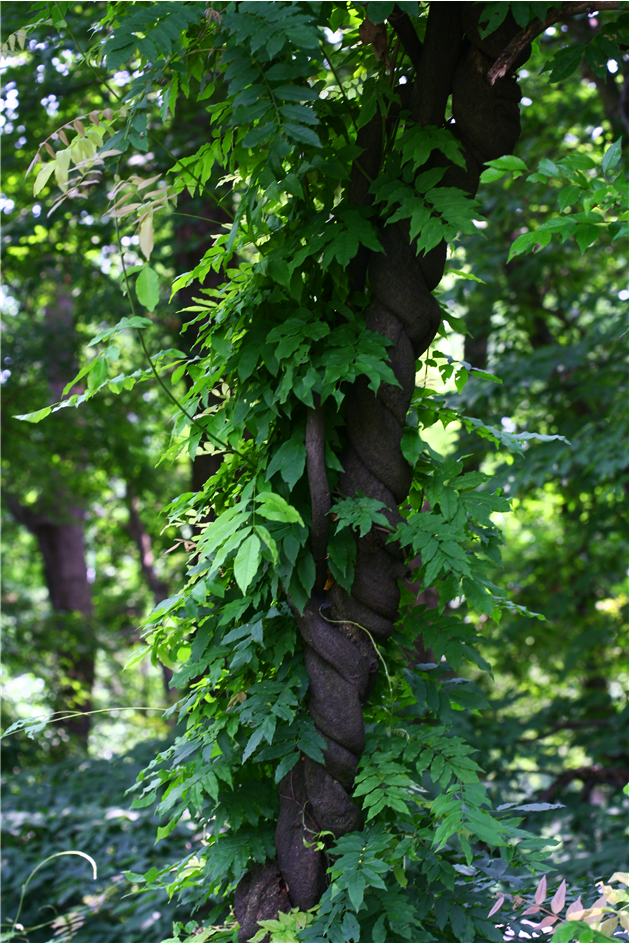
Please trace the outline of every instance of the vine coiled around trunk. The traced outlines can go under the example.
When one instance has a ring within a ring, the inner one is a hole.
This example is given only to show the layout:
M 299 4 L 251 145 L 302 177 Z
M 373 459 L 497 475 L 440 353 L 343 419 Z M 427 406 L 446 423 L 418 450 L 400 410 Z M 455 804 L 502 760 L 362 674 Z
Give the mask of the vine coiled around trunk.
M 309 713 L 326 744 L 324 766 L 304 755 L 280 783 L 280 809 L 276 832 L 277 860 L 247 874 L 239 886 L 236 901 L 241 943 L 249 939 L 259 914 L 296 907 L 303 911 L 317 904 L 326 887 L 327 856 L 312 839 L 324 830 L 338 837 L 363 827 L 362 814 L 350 797 L 357 766 L 366 743 L 362 709 L 377 679 L 378 659 L 374 644 L 386 641 L 393 632 L 400 601 L 399 580 L 408 573 L 403 550 L 375 527 L 364 537 L 357 537 L 355 572 L 351 594 L 335 582 L 326 593 L 321 584 L 322 543 L 327 543 L 327 517 L 320 509 L 330 505 L 323 461 L 325 439 L 323 406 L 309 420 L 307 439 L 308 472 L 313 506 L 312 546 L 318 574 L 313 595 L 296 621 L 305 645 L 305 664 L 309 679 Z M 367 270 L 372 300 L 365 313 L 367 329 L 379 332 L 391 341 L 390 362 L 399 386 L 382 383 L 376 395 L 361 376 L 346 393 L 347 446 L 343 455 L 339 489 L 352 498 L 359 492 L 383 502 L 391 526 L 402 520 L 398 508 L 408 497 L 413 473 L 400 448 L 406 417 L 415 386 L 416 362 L 433 341 L 441 320 L 440 308 L 432 293 L 442 278 L 446 257 L 446 243 L 418 258 L 406 222 L 380 227 L 381 243 L 385 251 L 353 264 L 354 279 Z M 483 8 L 464 3 L 440 3 L 432 6 L 410 101 L 412 119 L 421 124 L 441 125 L 450 93 L 454 121 L 448 127 L 463 146 L 467 168 L 449 165 L 442 184 L 475 194 L 483 162 L 513 151 L 520 131 L 519 110 L 520 91 L 514 78 L 505 77 L 490 85 L 486 73 L 519 29 L 510 17 L 488 38 L 480 39 L 478 20 Z M 381 143 L 379 115 L 369 150 L 360 158 L 364 169 L 380 160 Z M 370 202 L 371 198 L 359 174 L 354 192 L 356 202 Z M 363 128 L 364 143 L 369 141 L 369 128 Z M 516 66 L 529 57 L 526 49 Z

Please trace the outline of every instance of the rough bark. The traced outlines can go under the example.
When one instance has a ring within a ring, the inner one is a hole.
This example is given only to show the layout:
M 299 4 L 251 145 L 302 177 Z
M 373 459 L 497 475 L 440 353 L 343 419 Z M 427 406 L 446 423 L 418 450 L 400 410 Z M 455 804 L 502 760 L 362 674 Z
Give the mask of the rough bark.
M 318 902 L 326 886 L 326 854 L 310 846 L 313 832 L 328 831 L 337 837 L 362 827 L 362 814 L 351 798 L 354 775 L 365 741 L 362 707 L 377 681 L 378 661 L 370 636 L 380 643 L 391 637 L 400 602 L 399 579 L 409 572 L 400 547 L 386 543 L 386 535 L 374 528 L 366 538 L 358 538 L 355 574 L 351 594 L 335 583 L 327 592 L 317 589 L 296 621 L 305 645 L 305 663 L 309 678 L 309 710 L 316 727 L 327 743 L 324 766 L 304 756 L 280 784 L 280 811 L 276 833 L 277 860 L 292 905 L 306 910 Z M 350 497 L 358 491 L 384 502 L 390 522 L 399 520 L 398 506 L 408 497 L 413 472 L 401 451 L 402 432 L 415 383 L 416 360 L 433 340 L 440 322 L 440 311 L 432 292 L 442 277 L 446 254 L 445 244 L 418 258 L 404 222 L 380 229 L 384 253 L 362 256 L 349 275 L 359 287 L 366 270 L 372 299 L 365 313 L 367 327 L 391 339 L 390 360 L 400 388 L 382 384 L 376 396 L 362 377 L 346 393 L 347 444 L 339 486 Z M 490 67 L 519 30 L 509 16 L 498 32 L 481 41 L 478 29 L 479 6 L 459 3 L 441 3 L 432 5 L 410 102 L 415 122 L 443 125 L 447 99 L 452 93 L 453 131 L 464 146 L 467 168 L 449 167 L 444 183 L 474 194 L 483 162 L 512 151 L 519 134 L 519 88 L 512 77 L 499 78 L 492 86 L 486 77 Z M 250 872 L 242 881 L 236 899 L 236 917 L 241 921 L 240 942 L 249 939 L 254 898 L 261 913 L 275 901 L 276 912 L 286 906 L 275 884 L 270 885 L 260 872 Z M 361 129 L 364 154 L 359 160 L 372 171 L 380 166 L 380 119 Z M 370 199 L 359 170 L 352 178 L 349 197 L 359 204 Z M 311 491 L 314 514 L 321 481 Z M 309 478 L 318 476 L 309 451 Z M 528 56 L 526 49 L 519 54 L 518 63 Z

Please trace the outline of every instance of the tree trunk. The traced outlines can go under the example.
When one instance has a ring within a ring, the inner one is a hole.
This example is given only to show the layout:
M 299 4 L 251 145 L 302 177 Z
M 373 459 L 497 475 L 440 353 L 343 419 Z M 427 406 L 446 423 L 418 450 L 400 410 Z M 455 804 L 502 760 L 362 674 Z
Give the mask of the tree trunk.
M 139 513 L 138 507 L 139 503 L 137 497 L 133 496 L 127 485 L 127 503 L 129 515 L 128 530 L 138 550 L 142 573 L 154 598 L 155 607 L 168 596 L 168 588 L 166 583 L 160 579 L 155 569 L 151 537 L 145 528 Z M 165 695 L 168 701 L 172 698 L 170 683 L 173 676 L 173 670 L 165 664 L 161 663 Z
M 95 674 L 95 643 L 92 619 L 92 604 L 85 557 L 84 530 L 84 510 L 77 498 L 68 491 L 66 484 L 52 478 L 42 485 L 42 498 L 34 507 L 23 507 L 9 497 L 9 505 L 16 519 L 30 530 L 36 538 L 43 557 L 46 582 L 52 608 L 59 616 L 59 636 L 58 661 L 62 679 L 56 709 L 86 712 L 91 710 L 91 695 Z M 53 403 L 62 398 L 64 387 L 76 372 L 76 338 L 73 321 L 72 299 L 64 289 L 57 288 L 55 302 L 45 309 L 44 326 L 47 354 L 44 366 Z M 86 747 L 90 726 L 90 717 L 85 715 L 62 722 L 64 728 Z
M 59 616 L 59 636 L 58 663 L 63 676 L 56 709 L 86 712 L 91 710 L 91 694 L 95 673 L 95 643 L 91 621 L 92 611 L 91 595 L 86 569 L 82 510 L 76 506 L 69 506 L 54 519 L 19 505 L 9 498 L 9 506 L 16 519 L 30 530 L 36 538 L 43 557 L 46 582 L 52 608 Z M 86 747 L 90 726 L 90 717 L 84 715 L 62 722 L 64 728 Z
M 229 224 L 230 218 L 225 211 L 201 197 L 194 199 L 185 192 L 179 197 L 178 210 L 183 214 L 191 214 L 178 217 L 174 233 L 176 262 L 179 271 L 190 271 L 213 243 L 214 238 L 222 231 L 221 223 Z M 210 454 L 198 454 L 192 462 L 191 474 L 193 491 L 197 492 L 203 489 L 205 482 L 217 472 L 223 457 L 221 452 Z M 190 324 L 178 342 L 182 340 L 189 345 L 191 356 L 196 353 L 195 347 L 199 333 L 198 324 Z M 193 299 L 196 289 L 191 285 L 179 290 L 176 297 L 181 308 L 190 307 L 194 303 Z M 211 271 L 207 275 L 204 284 L 206 288 L 219 288 L 225 279 L 224 273 Z M 205 439 L 201 441 L 199 449 L 208 443 Z
M 241 883 L 235 901 L 241 943 L 249 938 L 260 915 L 286 908 L 286 890 L 291 905 L 306 911 L 318 902 L 327 884 L 327 856 L 313 845 L 312 834 L 328 830 L 337 838 L 362 826 L 362 814 L 350 798 L 355 772 L 366 743 L 362 707 L 374 688 L 379 662 L 372 641 L 385 642 L 392 634 L 399 612 L 400 590 L 397 582 L 409 572 L 401 547 L 386 543 L 386 536 L 374 527 L 366 538 L 357 538 L 355 574 L 351 594 L 335 583 L 327 593 L 319 584 L 296 621 L 305 645 L 305 663 L 309 679 L 309 710 L 316 728 L 326 741 L 325 766 L 305 756 L 280 783 L 280 810 L 276 833 L 277 862 L 248 873 Z M 401 520 L 398 508 L 408 497 L 413 471 L 401 452 L 401 438 L 415 383 L 416 360 L 431 344 L 440 323 L 440 308 L 432 294 L 443 274 L 446 255 L 445 243 L 418 257 L 404 222 L 381 228 L 381 241 L 385 251 L 365 259 L 372 300 L 365 312 L 366 326 L 391 340 L 390 361 L 400 387 L 382 384 L 376 396 L 361 376 L 346 394 L 347 445 L 339 488 L 350 497 L 359 492 L 383 502 L 392 525 Z M 446 2 L 432 5 L 410 100 L 412 119 L 420 124 L 443 125 L 448 98 L 452 94 L 453 132 L 464 147 L 467 169 L 449 166 L 442 183 L 475 194 L 482 164 L 512 151 L 519 135 L 519 89 L 513 77 L 499 79 L 492 87 L 486 76 L 490 67 L 519 29 L 510 15 L 496 32 L 481 41 L 478 28 L 479 5 Z M 324 503 L 327 484 L 321 471 L 326 432 L 324 428 L 314 439 L 320 450 L 306 446 L 313 513 L 311 544 L 313 551 L 326 539 L 327 518 L 314 511 Z M 380 115 L 365 130 L 361 163 L 373 178 L 379 170 L 382 147 Z M 350 198 L 357 203 L 369 201 L 368 185 L 350 186 Z M 362 275 L 359 263 L 352 274 L 355 283 Z

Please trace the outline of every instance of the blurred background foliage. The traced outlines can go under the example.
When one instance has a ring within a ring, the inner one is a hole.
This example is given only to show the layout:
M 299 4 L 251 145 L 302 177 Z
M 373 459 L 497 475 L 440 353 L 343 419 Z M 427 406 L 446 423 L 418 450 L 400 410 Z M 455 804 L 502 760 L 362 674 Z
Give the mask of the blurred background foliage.
M 58 399 L 90 338 L 128 312 L 120 286 L 121 266 L 111 218 L 104 215 L 107 187 L 98 187 L 85 205 L 67 202 L 48 218 L 49 200 L 32 203 L 32 179 L 23 176 L 39 142 L 82 109 L 107 107 L 106 92 L 82 61 L 69 35 L 43 29 L 31 35 L 25 49 L 2 63 L 3 395 L 3 723 L 71 707 L 103 713 L 45 727 L 33 740 L 18 734 L 3 741 L 4 914 L 15 914 L 21 886 L 40 860 L 73 847 L 94 856 L 100 873 L 94 883 L 82 858 L 55 859 L 31 883 L 21 920 L 29 927 L 72 912 L 77 942 L 161 940 L 186 910 L 152 894 L 132 895 L 123 873 L 158 867 L 201 840 L 182 823 L 156 846 L 152 808 L 131 811 L 124 790 L 175 730 L 160 714 L 172 702 L 171 665 L 124 664 L 139 646 L 142 619 L 181 579 L 188 528 L 164 530 L 159 510 L 178 493 L 194 489 L 212 472 L 203 463 L 157 464 L 173 413 L 165 394 L 152 383 L 94 398 L 77 411 L 65 410 L 33 427 L 12 418 Z M 464 458 L 468 468 L 490 469 L 513 502 L 514 513 L 499 521 L 505 532 L 504 569 L 494 577 L 508 587 L 515 601 L 546 617 L 544 622 L 513 615 L 478 626 L 495 677 L 475 676 L 489 703 L 487 711 L 461 714 L 460 732 L 476 746 L 496 802 L 553 802 L 557 810 L 529 814 L 525 827 L 560 841 L 553 860 L 559 874 L 588 886 L 614 870 L 627 870 L 627 798 L 621 792 L 629 777 L 627 619 L 628 372 L 626 354 L 629 302 L 627 245 L 601 242 L 583 255 L 572 241 L 506 263 L 509 246 L 518 235 L 557 212 L 557 188 L 509 178 L 480 190 L 488 224 L 455 245 L 449 266 L 483 281 L 446 277 L 442 297 L 471 334 L 453 334 L 434 345 L 500 377 L 502 384 L 472 378 L 461 395 L 430 373 L 428 381 L 465 407 L 466 414 L 508 431 L 560 434 L 570 441 L 534 444 L 518 460 L 453 426 L 429 429 L 428 438 Z M 542 36 L 539 56 L 521 71 L 523 132 L 516 152 L 530 167 L 573 151 L 599 157 L 612 140 L 629 138 L 626 112 L 629 61 L 609 63 L 606 81 L 594 76 L 584 62 L 579 73 L 551 87 L 537 72 L 559 43 L 582 42 L 599 28 L 596 17 L 583 16 Z M 208 205 L 182 194 L 176 212 L 161 218 L 152 263 L 165 282 L 194 265 L 216 228 Z M 146 175 L 159 173 L 203 142 L 207 118 L 183 101 L 163 143 L 127 160 Z M 150 348 L 176 347 L 193 356 L 194 332 L 179 333 L 191 295 L 182 292 L 171 301 L 162 296 L 146 339 Z M 66 18 L 77 42 L 87 46 L 89 24 L 102 14 L 98 3 L 73 5 Z M 120 354 L 126 372 L 147 367 L 137 341 L 130 335 Z M 20 27 L 20 3 L 5 2 L 2 9 L 5 35 Z M 72 613 L 55 594 L 55 579 L 80 601 Z M 137 237 L 122 238 L 132 265 Z M 29 934 L 33 943 L 49 939 L 50 927 Z M 114 81 L 122 89 L 131 77 L 120 71 Z

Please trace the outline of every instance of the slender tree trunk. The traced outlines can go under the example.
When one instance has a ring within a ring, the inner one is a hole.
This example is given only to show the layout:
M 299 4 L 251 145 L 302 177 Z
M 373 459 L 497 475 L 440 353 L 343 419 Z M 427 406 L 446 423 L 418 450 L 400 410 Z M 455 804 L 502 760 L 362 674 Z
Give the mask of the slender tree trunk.
M 176 262 L 179 271 L 187 271 L 193 268 L 204 253 L 213 243 L 214 238 L 222 231 L 220 223 L 229 223 L 230 219 L 226 212 L 205 198 L 191 198 L 185 193 L 180 196 L 178 210 L 187 215 L 179 217 L 174 233 Z M 203 489 L 205 482 L 217 472 L 223 457 L 221 453 L 197 454 L 192 462 L 191 474 L 193 491 L 197 492 Z M 195 346 L 199 335 L 198 324 L 191 324 L 181 336 L 181 340 L 189 345 L 191 356 L 197 353 Z M 196 289 L 192 285 L 179 290 L 176 298 L 181 308 L 190 307 L 194 303 L 193 299 Z M 207 288 L 219 288 L 225 279 L 224 273 L 211 271 L 207 274 L 204 285 Z M 184 320 L 194 318 L 184 313 Z M 200 448 L 208 443 L 203 439 Z
M 168 585 L 157 576 L 151 538 L 145 527 L 139 513 L 139 502 L 137 497 L 133 495 L 127 486 L 127 503 L 129 515 L 128 530 L 138 550 L 142 573 L 154 598 L 155 607 L 168 596 Z M 172 691 L 170 685 L 173 675 L 172 669 L 161 662 L 164 690 L 167 700 L 172 700 Z

